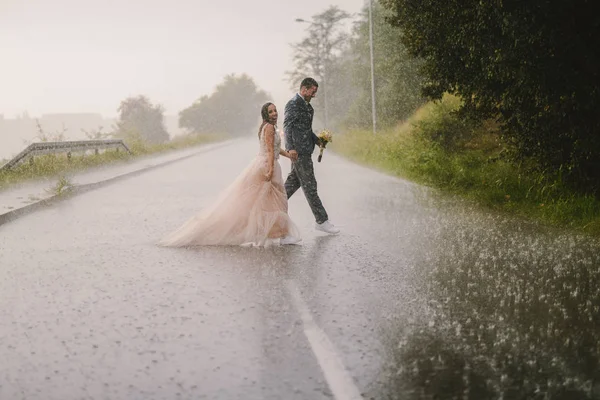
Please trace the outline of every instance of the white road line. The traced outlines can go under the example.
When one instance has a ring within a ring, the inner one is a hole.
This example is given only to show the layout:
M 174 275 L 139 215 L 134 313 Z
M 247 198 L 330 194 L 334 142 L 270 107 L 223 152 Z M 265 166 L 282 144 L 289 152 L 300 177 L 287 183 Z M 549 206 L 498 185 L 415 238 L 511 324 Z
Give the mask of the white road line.
M 358 400 L 363 399 L 359 390 L 350 376 L 337 353 L 333 344 L 326 335 L 315 322 L 294 281 L 290 280 L 287 283 L 292 300 L 301 317 L 303 323 L 304 333 L 308 340 L 327 381 L 330 388 L 336 400 Z

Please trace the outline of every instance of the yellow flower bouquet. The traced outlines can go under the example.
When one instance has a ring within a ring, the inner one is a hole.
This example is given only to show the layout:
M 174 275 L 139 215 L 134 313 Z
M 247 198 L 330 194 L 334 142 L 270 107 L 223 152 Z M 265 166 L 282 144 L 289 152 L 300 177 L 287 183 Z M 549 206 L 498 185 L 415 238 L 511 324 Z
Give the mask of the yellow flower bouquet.
M 320 140 L 320 145 L 319 143 L 320 151 L 318 158 L 318 162 L 321 162 L 322 156 L 326 145 L 332 141 L 332 133 L 328 130 L 324 130 L 317 135 L 317 136 Z

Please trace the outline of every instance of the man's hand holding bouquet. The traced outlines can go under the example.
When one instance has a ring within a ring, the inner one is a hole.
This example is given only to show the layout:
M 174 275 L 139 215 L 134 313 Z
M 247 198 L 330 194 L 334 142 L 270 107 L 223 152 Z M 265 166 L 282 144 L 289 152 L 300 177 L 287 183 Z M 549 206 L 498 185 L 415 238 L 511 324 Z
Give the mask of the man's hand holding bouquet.
M 322 157 L 325 147 L 326 149 L 327 144 L 331 142 L 332 140 L 332 133 L 329 131 L 325 129 L 316 136 L 319 138 L 319 143 L 320 152 L 318 158 L 318 162 L 321 162 Z

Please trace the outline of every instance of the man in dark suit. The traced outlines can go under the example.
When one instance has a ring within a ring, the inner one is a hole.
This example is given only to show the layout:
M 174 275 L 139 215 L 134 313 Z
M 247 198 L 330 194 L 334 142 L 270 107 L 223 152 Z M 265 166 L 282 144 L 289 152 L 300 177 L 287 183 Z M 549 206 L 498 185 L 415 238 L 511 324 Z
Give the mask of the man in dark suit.
M 299 92 L 286 104 L 284 122 L 285 147 L 292 159 L 291 171 L 285 183 L 288 200 L 301 186 L 314 215 L 316 222 L 315 229 L 332 234 L 338 234 L 340 230 L 328 220 L 328 216 L 317 193 L 317 183 L 315 178 L 312 157 L 315 146 L 320 144 L 320 140 L 312 130 L 312 125 L 314 110 L 310 103 L 311 99 L 315 97 L 318 89 L 318 83 L 312 78 L 305 78 L 301 83 Z

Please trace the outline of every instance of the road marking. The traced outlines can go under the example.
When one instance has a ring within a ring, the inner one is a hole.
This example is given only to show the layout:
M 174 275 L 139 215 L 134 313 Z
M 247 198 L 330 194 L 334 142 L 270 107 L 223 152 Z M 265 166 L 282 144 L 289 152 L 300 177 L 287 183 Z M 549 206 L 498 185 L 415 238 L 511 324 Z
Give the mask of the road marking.
M 294 281 L 288 280 L 287 285 L 293 302 L 301 317 L 304 333 L 308 340 L 314 354 L 323 372 L 327 382 L 336 400 L 356 400 L 363 399 L 357 387 L 346 369 L 337 353 L 333 344 L 328 337 L 315 322 Z

